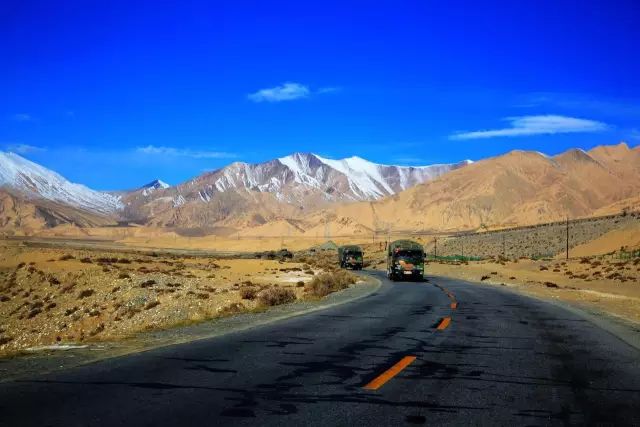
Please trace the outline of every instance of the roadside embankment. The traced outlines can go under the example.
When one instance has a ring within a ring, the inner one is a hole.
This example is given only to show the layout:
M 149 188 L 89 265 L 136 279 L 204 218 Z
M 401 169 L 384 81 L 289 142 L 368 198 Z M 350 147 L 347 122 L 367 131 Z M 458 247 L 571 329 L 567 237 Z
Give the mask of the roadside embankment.
M 524 259 L 513 261 L 492 260 L 461 262 L 432 262 L 426 267 L 429 275 L 443 276 L 499 286 L 506 286 L 521 292 L 542 298 L 570 303 L 592 310 L 599 310 L 635 323 L 640 323 L 640 258 L 630 259 L 619 259 L 613 256 L 600 256 L 565 260 L 534 260 Z

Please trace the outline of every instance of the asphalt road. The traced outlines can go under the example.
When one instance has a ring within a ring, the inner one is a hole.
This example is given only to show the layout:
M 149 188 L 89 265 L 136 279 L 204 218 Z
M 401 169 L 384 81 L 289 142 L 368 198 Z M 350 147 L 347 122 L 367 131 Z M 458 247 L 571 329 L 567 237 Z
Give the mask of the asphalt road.
M 413 424 L 442 425 L 640 425 L 640 352 L 607 332 L 565 309 L 489 286 L 480 286 L 442 278 L 430 278 L 428 283 L 385 283 L 377 292 L 365 298 L 322 311 L 228 335 L 109 360 L 44 376 L 0 384 L 0 426 L 196 425 L 398 425 Z M 384 376 L 385 371 L 402 361 L 410 360 L 405 368 Z M 385 382 L 376 390 L 365 389 L 366 384 Z

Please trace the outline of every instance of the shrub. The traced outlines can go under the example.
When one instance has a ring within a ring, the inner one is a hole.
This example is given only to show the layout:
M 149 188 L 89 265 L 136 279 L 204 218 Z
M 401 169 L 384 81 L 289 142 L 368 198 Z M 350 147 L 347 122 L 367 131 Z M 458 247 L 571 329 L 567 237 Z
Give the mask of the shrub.
M 83 263 L 91 263 L 93 262 L 90 258 L 86 257 L 79 260 Z
M 145 281 L 140 284 L 140 287 L 144 288 L 153 286 L 154 285 L 157 283 L 155 280 L 151 279 L 146 281 Z
M 58 259 L 61 261 L 63 261 L 75 259 L 75 257 L 73 255 L 69 254 L 65 254 Z
M 146 310 L 152 309 L 153 308 L 161 304 L 160 303 L 160 302 L 156 300 L 157 301 L 152 301 L 146 304 L 145 309 Z
M 79 293 L 78 298 L 78 299 L 82 299 L 90 296 L 94 294 L 94 290 L 90 289 L 86 290 L 84 290 Z
M 350 284 L 354 284 L 356 281 L 356 277 L 352 274 L 343 270 L 339 270 L 331 273 L 322 273 L 315 276 L 310 282 L 305 285 L 305 292 L 310 295 L 316 297 L 323 297 L 330 294 L 347 288 Z
M 278 287 L 271 287 L 260 292 L 257 296 L 258 306 L 273 306 L 280 305 L 292 302 L 296 300 L 295 294 L 292 290 Z
M 222 317 L 240 313 L 244 311 L 245 310 L 245 306 L 243 304 L 239 303 L 230 303 L 229 305 L 222 307 L 218 307 L 217 312 L 218 316 Z
M 252 287 L 246 286 L 248 287 L 244 287 L 240 288 L 240 295 L 242 299 L 253 300 L 255 299 L 258 293 L 258 289 L 254 287 Z

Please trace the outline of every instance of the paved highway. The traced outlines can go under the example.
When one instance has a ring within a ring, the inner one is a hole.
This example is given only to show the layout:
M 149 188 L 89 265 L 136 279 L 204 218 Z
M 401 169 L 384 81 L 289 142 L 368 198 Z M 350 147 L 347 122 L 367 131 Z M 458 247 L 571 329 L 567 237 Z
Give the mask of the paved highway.
M 44 376 L 0 384 L 0 426 L 199 425 L 491 425 L 640 425 L 640 351 L 573 313 L 559 307 L 496 288 L 440 278 L 430 278 L 428 283 L 390 283 L 380 275 L 383 286 L 371 296 L 322 311 L 224 336 L 113 359 Z

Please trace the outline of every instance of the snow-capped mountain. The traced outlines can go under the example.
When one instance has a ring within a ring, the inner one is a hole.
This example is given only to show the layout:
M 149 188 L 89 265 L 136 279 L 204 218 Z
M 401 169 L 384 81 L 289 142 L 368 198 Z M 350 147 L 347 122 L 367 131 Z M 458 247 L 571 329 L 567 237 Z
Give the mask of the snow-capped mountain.
M 451 170 L 464 166 L 471 161 L 466 161 L 455 164 L 446 164 L 416 167 L 383 165 L 374 163 L 359 157 L 353 157 L 337 160 L 330 159 L 309 153 L 296 153 L 260 164 L 234 163 L 224 168 L 198 177 L 178 187 L 178 191 L 189 200 L 189 194 L 197 191 L 196 196 L 203 202 L 209 201 L 216 193 L 239 190 L 247 190 L 273 193 L 278 200 L 293 203 L 302 203 L 311 196 L 317 196 L 326 201 L 354 201 L 373 200 L 397 193 L 415 185 L 431 180 Z
M 449 171 L 471 163 L 467 160 L 456 164 L 442 164 L 414 167 L 377 164 L 356 156 L 338 160 L 329 159 L 313 154 L 306 154 L 296 153 L 277 160 L 293 172 L 295 182 L 318 188 L 331 179 L 331 175 L 341 174 L 347 179 L 349 190 L 345 196 L 358 200 L 366 200 L 377 199 L 390 195 L 435 178 Z
M 28 199 L 42 199 L 60 203 L 91 212 L 108 215 L 117 211 L 123 207 L 119 197 L 90 189 L 83 185 L 70 182 L 60 175 L 42 166 L 28 160 L 14 153 L 0 152 L 0 187 L 12 193 Z
M 308 153 L 295 153 L 288 156 L 256 164 L 237 162 L 217 170 L 206 173 L 176 186 L 155 189 L 151 192 L 138 190 L 123 197 L 125 216 L 156 225 L 165 225 L 185 227 L 209 226 L 213 224 L 254 225 L 280 217 L 292 218 L 334 202 L 346 202 L 369 201 L 392 195 L 413 186 L 433 179 L 451 170 L 465 166 L 468 162 L 418 167 L 392 166 L 373 163 L 358 157 L 334 160 Z
M 432 179 L 468 163 L 462 162 L 457 164 L 416 167 L 390 166 L 373 163 L 358 157 L 334 160 L 307 153 L 299 153 L 258 164 L 237 162 L 212 172 L 207 173 L 176 186 L 171 186 L 160 180 L 155 180 L 135 190 L 106 193 L 92 190 L 83 185 L 70 182 L 57 173 L 13 153 L 0 153 L 0 188 L 21 199 L 33 201 L 41 208 L 45 206 L 60 214 L 54 225 L 66 221 L 78 224 L 96 224 L 96 219 L 82 220 L 76 213 L 63 215 L 55 209 L 64 206 L 113 220 L 125 220 L 154 225 L 184 227 L 209 227 L 215 224 L 230 224 L 234 226 L 257 225 L 281 217 L 294 218 L 333 202 L 348 202 L 376 200 Z M 47 205 L 41 201 L 55 202 L 57 207 Z
M 156 179 L 146 184 L 141 187 L 143 195 L 146 196 L 151 194 L 156 190 L 161 189 L 165 189 L 170 187 L 170 185 L 162 181 L 163 180 Z

